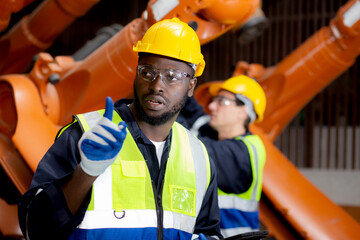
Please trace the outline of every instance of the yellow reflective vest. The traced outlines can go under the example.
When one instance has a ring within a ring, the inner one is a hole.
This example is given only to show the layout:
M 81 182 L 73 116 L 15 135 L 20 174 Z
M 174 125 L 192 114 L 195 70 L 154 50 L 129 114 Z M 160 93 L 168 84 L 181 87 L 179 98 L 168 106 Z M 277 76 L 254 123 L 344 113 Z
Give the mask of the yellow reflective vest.
M 172 132 L 171 147 L 167 163 L 161 200 L 157 198 L 156 189 L 152 182 L 146 162 L 129 130 L 122 148 L 117 158 L 111 166 L 107 168 L 105 172 L 97 178 L 93 185 L 91 200 L 82 222 L 73 233 L 70 239 L 155 239 L 163 235 L 165 239 L 191 239 L 197 217 L 210 181 L 210 164 L 207 152 L 203 144 L 187 130 L 178 123 L 173 123 Z M 75 121 L 79 122 L 84 131 L 89 130 L 102 117 L 104 110 L 77 115 Z M 116 111 L 114 111 L 113 122 L 118 125 L 122 120 Z M 159 218 L 164 220 L 159 223 Z M 159 231 L 163 231 L 159 236 Z

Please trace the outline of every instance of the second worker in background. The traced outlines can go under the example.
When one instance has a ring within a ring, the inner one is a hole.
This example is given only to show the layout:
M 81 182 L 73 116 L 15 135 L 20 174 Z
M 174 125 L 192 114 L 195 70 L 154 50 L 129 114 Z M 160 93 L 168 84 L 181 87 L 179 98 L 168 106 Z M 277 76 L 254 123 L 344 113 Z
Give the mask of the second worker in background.
M 199 97 L 204 101 L 204 105 L 208 108 L 209 115 L 205 113 L 202 108 L 193 97 L 188 100 L 177 120 L 192 131 L 205 145 L 216 166 L 219 191 L 219 203 L 221 218 L 220 228 L 224 237 L 228 237 L 242 233 L 259 230 L 259 204 L 262 188 L 262 175 L 266 157 L 265 148 L 260 138 L 250 132 L 249 127 L 250 123 L 262 120 L 266 105 L 266 96 L 261 86 L 253 79 L 244 75 L 240 75 L 229 79 L 223 82 L 211 82 L 199 87 Z

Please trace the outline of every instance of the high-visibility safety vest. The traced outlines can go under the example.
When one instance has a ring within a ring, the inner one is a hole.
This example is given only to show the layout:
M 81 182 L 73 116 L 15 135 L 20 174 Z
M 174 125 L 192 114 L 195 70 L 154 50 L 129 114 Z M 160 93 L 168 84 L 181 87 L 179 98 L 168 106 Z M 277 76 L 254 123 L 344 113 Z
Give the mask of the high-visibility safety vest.
M 259 204 L 262 188 L 262 175 L 264 164 L 265 166 L 266 154 L 262 140 L 256 135 L 249 135 L 247 136 L 240 136 L 234 139 L 238 140 L 242 140 L 247 146 L 251 161 L 253 181 L 250 187 L 246 192 L 239 194 L 228 194 L 218 189 L 219 199 L 219 203 L 221 218 L 220 226 L 222 235 L 225 237 L 229 237 L 246 232 L 254 231 L 259 229 Z
M 200 210 L 202 202 L 210 182 L 210 162 L 205 146 L 187 130 L 178 123 L 173 123 L 172 132 L 171 147 L 165 173 L 161 199 L 157 194 L 155 185 L 152 181 L 145 160 L 132 136 L 128 130 L 121 150 L 117 158 L 111 166 L 107 168 L 105 172 L 96 179 L 93 185 L 91 199 L 83 220 L 69 239 L 162 239 L 188 239 L 192 238 L 196 220 Z M 84 132 L 88 130 L 103 116 L 104 110 L 76 115 L 74 122 L 78 120 Z M 122 120 L 116 111 L 113 113 L 113 122 L 118 125 Z

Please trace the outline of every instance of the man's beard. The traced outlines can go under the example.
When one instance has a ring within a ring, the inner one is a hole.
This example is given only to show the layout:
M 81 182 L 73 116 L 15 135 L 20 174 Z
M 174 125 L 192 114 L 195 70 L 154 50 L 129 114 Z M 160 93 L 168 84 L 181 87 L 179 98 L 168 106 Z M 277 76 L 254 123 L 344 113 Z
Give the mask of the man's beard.
M 134 87 L 134 100 L 135 106 L 137 113 L 137 117 L 139 121 L 142 121 L 154 126 L 158 126 L 163 124 L 167 122 L 171 119 L 177 114 L 179 113 L 184 106 L 186 102 L 187 98 L 187 93 L 185 94 L 184 95 L 182 99 L 179 103 L 175 105 L 168 111 L 159 116 L 155 116 L 155 117 L 147 115 L 140 104 L 140 102 L 136 91 Z

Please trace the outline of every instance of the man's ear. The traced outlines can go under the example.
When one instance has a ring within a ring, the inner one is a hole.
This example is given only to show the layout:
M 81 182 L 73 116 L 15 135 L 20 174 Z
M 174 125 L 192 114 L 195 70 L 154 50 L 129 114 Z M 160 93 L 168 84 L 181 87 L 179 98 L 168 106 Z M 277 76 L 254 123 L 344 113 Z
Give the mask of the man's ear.
M 195 78 L 190 79 L 189 85 L 188 96 L 188 97 L 192 97 L 197 83 L 197 78 L 193 77 Z

